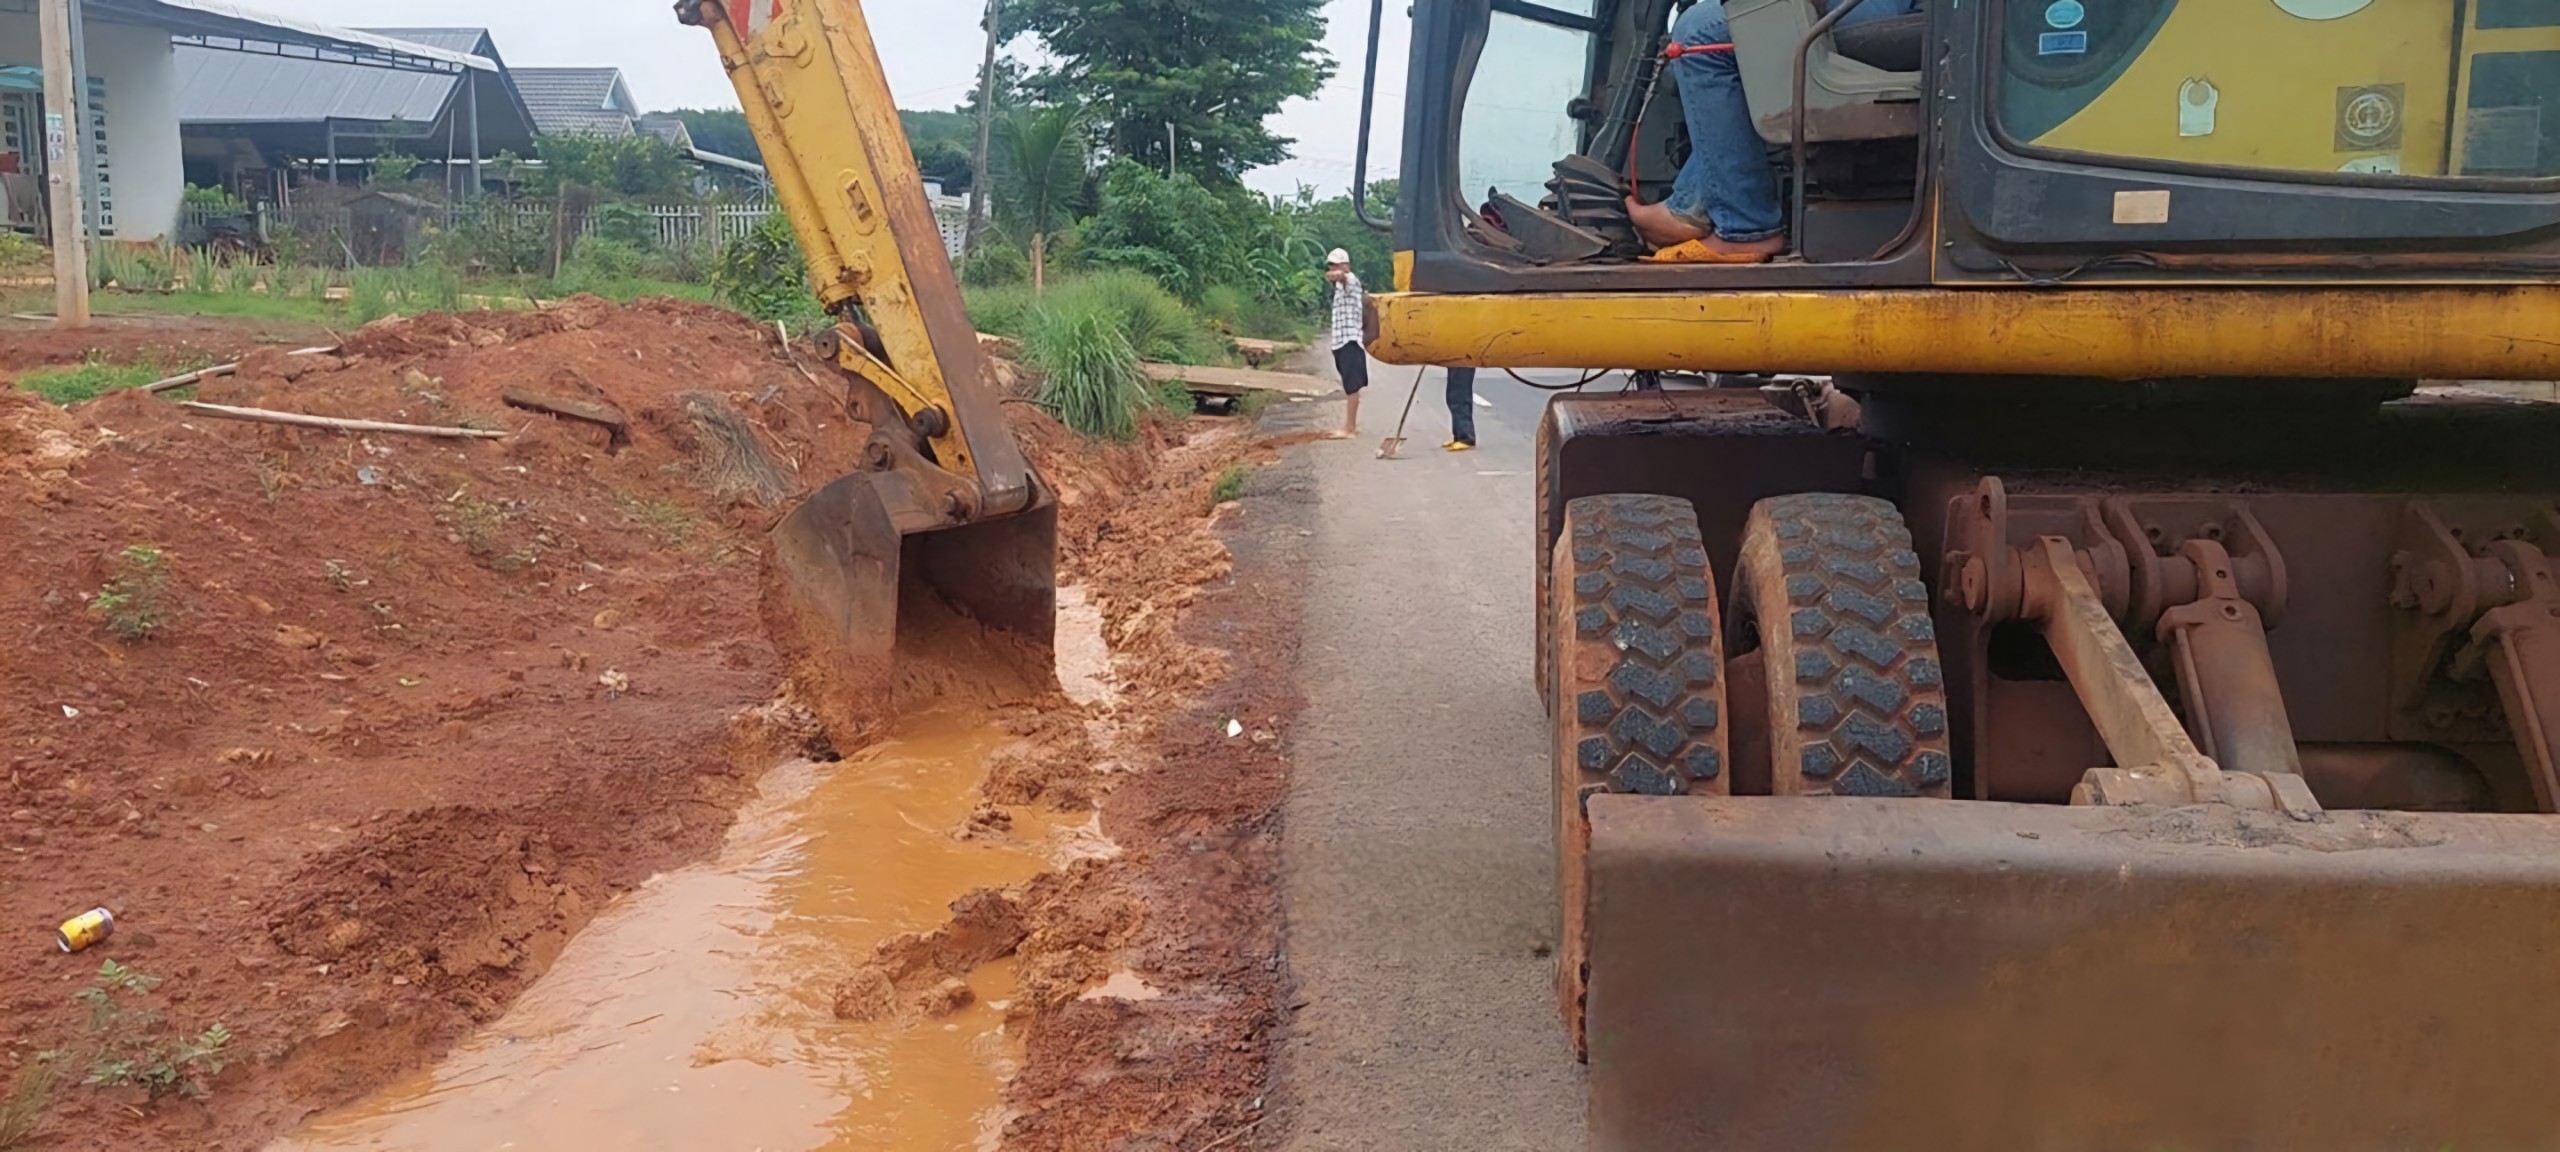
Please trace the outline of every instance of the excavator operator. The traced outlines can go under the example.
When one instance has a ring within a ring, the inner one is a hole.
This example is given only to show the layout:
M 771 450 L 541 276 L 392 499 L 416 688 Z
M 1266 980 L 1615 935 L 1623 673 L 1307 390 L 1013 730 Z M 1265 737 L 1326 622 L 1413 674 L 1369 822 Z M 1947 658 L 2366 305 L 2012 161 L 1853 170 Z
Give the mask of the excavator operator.
M 1669 263 L 1764 263 L 1785 250 L 1787 227 L 1777 178 L 1747 105 L 1731 32 L 1721 0 L 1702 0 L 1674 21 L 1670 52 L 1691 142 L 1691 153 L 1677 176 L 1671 197 L 1659 204 L 1645 205 L 1631 193 L 1626 204 L 1638 235 L 1657 251 L 1652 260 Z M 1866 0 L 1841 18 L 1843 26 L 1914 13 L 1919 0 Z

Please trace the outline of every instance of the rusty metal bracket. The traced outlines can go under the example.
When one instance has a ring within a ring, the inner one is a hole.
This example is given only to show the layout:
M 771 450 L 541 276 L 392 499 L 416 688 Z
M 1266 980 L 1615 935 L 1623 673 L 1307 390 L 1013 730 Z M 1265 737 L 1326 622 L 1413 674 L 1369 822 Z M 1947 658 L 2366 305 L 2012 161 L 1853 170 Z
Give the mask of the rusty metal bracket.
M 2091 769 L 2073 793 L 2073 803 L 2089 805 L 2223 803 L 2245 808 L 2280 811 L 2306 820 L 2322 809 L 2299 774 L 2227 772 L 2198 749 L 2122 633 L 2067 539 L 2047 536 L 2022 556 L 2023 617 L 2036 622 L 2119 767 Z
M 2550 560 L 2535 545 L 2519 539 L 2503 539 L 2490 544 L 2481 560 L 2497 564 L 2508 575 L 2504 585 L 2484 598 L 2498 605 L 2485 611 L 2471 628 L 2469 641 L 2453 655 L 2448 672 L 2455 681 L 2475 681 L 2485 675 L 2493 681 L 2522 755 L 2541 812 L 2560 811 L 2560 755 L 2555 755 L 2554 738 L 2560 738 L 2560 580 L 2555 578 Z
M 2532 574 L 2542 562 L 2533 558 L 2560 552 L 2560 508 L 2538 498 L 2441 498 L 2406 505 L 2392 560 L 2391 605 L 2400 611 L 2393 642 L 2392 727 L 2395 738 L 2450 743 L 2473 743 L 2528 739 L 2516 702 L 2506 699 L 2485 672 L 2495 661 L 2477 631 L 2486 615 L 2533 598 Z M 2510 626 L 2522 628 L 2526 613 L 2506 613 Z M 2544 811 L 2560 811 L 2560 799 L 2544 798 Z M 2537 792 L 2547 782 L 2537 775 Z
M 2194 538 L 2181 545 L 2181 557 L 2199 585 L 2197 598 L 2160 613 L 2158 635 L 2171 649 L 2190 731 L 2204 754 L 2235 772 L 2301 776 L 2300 756 L 2266 637 L 2267 628 L 2256 605 L 2242 593 L 2232 556 L 2218 542 Z

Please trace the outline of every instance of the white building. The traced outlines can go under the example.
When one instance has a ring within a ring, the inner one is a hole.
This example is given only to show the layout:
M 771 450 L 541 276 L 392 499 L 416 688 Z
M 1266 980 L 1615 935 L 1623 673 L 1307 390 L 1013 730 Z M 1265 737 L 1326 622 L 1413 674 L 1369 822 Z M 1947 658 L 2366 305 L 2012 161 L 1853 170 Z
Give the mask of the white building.
M 258 13 L 221 0 L 80 0 L 88 77 L 87 137 L 94 150 L 86 190 L 101 237 L 132 241 L 159 240 L 175 229 L 184 183 L 175 48 L 179 45 L 368 65 L 402 71 L 496 71 L 488 60 L 369 34 Z M 28 211 L 25 201 L 40 194 L 45 161 L 40 32 L 36 0 L 0 0 L 0 197 L 0 226 L 42 228 L 42 208 Z

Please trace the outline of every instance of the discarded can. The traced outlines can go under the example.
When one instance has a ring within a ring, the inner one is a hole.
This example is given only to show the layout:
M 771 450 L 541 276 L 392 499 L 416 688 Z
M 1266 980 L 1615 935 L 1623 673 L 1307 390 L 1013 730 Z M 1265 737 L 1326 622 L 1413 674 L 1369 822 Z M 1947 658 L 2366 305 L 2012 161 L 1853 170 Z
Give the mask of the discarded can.
M 80 952 L 109 938 L 114 933 L 115 921 L 111 912 L 101 906 L 64 922 L 57 931 L 57 942 L 64 953 Z

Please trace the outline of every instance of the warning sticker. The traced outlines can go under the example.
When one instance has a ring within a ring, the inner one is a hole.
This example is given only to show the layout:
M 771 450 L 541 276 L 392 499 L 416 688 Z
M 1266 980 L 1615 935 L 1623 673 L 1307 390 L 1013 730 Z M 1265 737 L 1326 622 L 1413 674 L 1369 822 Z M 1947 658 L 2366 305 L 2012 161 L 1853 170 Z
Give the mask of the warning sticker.
M 2068 55 L 2086 55 L 2089 47 L 2089 35 L 2086 31 L 2044 32 L 2038 36 L 2038 55 L 2043 56 Z

